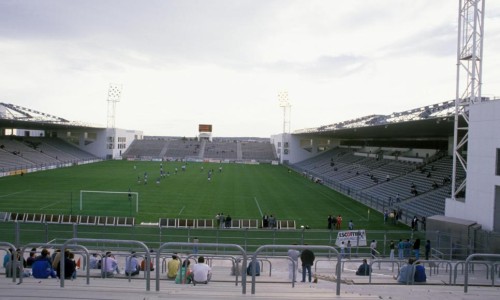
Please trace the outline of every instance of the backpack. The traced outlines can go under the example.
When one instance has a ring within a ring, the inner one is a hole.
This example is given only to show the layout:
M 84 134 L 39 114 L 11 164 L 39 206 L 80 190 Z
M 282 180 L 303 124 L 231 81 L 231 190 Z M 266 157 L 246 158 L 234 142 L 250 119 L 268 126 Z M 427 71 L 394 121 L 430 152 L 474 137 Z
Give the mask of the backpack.
M 260 264 L 258 262 L 254 262 L 255 266 L 255 276 L 260 276 Z M 252 262 L 250 262 L 247 268 L 247 275 L 252 275 Z

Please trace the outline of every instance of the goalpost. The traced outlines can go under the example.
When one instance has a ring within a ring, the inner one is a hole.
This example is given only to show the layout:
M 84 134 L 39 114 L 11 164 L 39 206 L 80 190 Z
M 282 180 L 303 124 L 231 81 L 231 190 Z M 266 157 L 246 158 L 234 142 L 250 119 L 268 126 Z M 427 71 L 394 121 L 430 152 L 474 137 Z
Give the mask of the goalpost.
M 135 206 L 136 214 L 139 210 L 139 193 L 137 192 L 127 192 L 107 191 L 100 191 L 84 190 L 80 190 L 80 210 L 83 210 L 84 195 L 89 193 L 106 195 L 113 194 L 120 194 L 124 195 L 129 199 L 127 200 L 131 201 L 135 200 Z

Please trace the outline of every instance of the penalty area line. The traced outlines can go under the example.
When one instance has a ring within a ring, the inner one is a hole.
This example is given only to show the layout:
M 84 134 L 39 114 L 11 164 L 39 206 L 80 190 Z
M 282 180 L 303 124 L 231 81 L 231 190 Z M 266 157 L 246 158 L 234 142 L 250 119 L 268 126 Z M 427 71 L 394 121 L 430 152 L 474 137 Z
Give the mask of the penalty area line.
M 258 197 L 254 197 L 254 199 L 260 213 L 260 214 L 262 218 L 263 214 L 258 201 L 257 198 Z
M 185 206 L 183 206 L 178 215 L 182 215 L 181 214 L 185 208 Z
M 4 195 L 1 195 L 0 198 L 2 198 L 14 195 L 23 193 L 28 192 L 31 190 L 26 190 L 24 191 L 20 191 Z
M 47 208 L 58 204 L 62 202 L 63 201 L 57 201 L 57 202 L 50 204 L 40 208 L 40 210 L 46 209 Z

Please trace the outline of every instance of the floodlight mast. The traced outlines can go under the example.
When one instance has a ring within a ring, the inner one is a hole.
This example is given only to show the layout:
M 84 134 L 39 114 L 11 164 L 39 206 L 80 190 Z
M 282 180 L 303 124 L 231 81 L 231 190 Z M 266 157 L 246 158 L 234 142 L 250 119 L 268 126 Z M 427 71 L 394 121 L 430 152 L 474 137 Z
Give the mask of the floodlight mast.
M 288 92 L 286 91 L 282 91 L 278 93 L 279 106 L 283 108 L 283 133 L 285 134 L 290 133 L 290 126 L 291 108 L 291 104 L 289 103 L 288 96 Z
M 468 138 L 469 114 L 469 107 L 482 101 L 481 93 L 483 52 L 485 0 L 459 0 L 458 37 L 457 58 L 456 94 L 455 107 L 454 130 L 453 161 L 451 197 L 454 201 L 458 198 L 465 198 L 464 190 L 465 191 L 467 175 L 467 159 L 466 154 Z M 457 169 L 459 167 L 465 171 L 465 177 L 458 187 L 459 173 Z M 461 116 L 465 122 L 461 128 L 459 122 Z
M 288 136 L 290 133 L 290 124 L 291 106 L 288 100 L 288 91 L 282 91 L 278 93 L 279 106 L 283 108 L 283 132 L 281 136 L 281 145 L 280 158 L 280 163 L 283 163 L 284 159 L 284 156 L 288 154 Z
M 108 101 L 107 112 L 107 128 L 115 128 L 116 105 L 116 103 L 120 101 L 122 88 L 122 85 L 116 84 L 111 83 L 109 86 L 108 92 L 108 96 L 107 103 Z

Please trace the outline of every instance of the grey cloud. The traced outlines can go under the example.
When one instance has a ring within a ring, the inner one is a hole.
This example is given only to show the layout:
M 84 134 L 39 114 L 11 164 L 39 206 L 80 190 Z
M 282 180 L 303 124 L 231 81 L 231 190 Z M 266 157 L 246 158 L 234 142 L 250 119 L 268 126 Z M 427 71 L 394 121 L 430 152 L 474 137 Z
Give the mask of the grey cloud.
M 303 76 L 320 78 L 324 79 L 326 78 L 347 76 L 361 71 L 368 65 L 368 61 L 367 57 L 346 55 L 335 56 L 323 55 L 309 62 L 301 63 L 285 61 L 278 61 L 272 64 L 266 65 L 262 65 L 262 68 L 272 70 L 275 72 L 293 72 Z
M 457 29 L 455 25 L 451 24 L 443 24 L 442 26 L 422 31 L 391 44 L 386 45 L 381 51 L 386 52 L 386 56 L 405 55 L 410 52 L 426 54 L 433 56 L 443 56 L 456 55 L 457 39 Z

